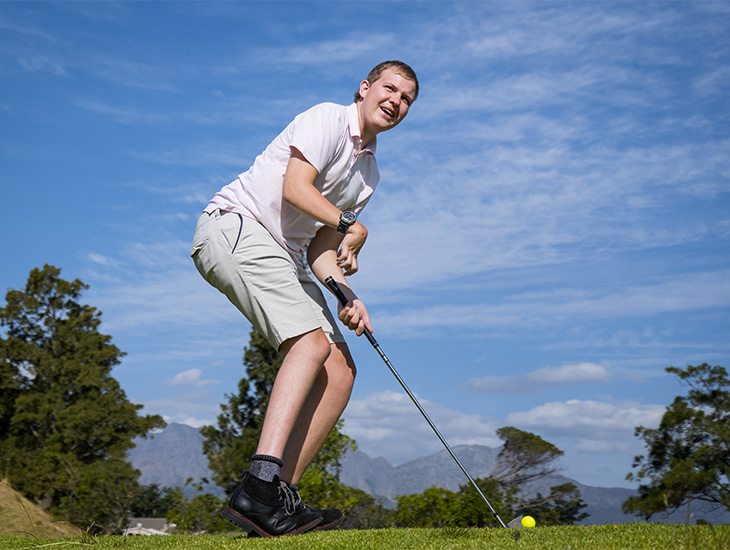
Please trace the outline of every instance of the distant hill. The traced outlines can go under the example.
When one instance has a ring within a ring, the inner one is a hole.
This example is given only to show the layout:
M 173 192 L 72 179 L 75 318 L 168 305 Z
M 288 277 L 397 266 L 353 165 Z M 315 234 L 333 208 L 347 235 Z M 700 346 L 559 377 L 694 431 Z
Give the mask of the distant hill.
M 358 488 L 381 498 L 385 506 L 395 506 L 395 496 L 419 493 L 434 485 L 456 492 L 459 486 L 470 483 L 446 450 L 395 467 L 382 458 L 373 459 L 361 452 L 348 453 L 344 459 L 341 480 L 344 484 Z M 524 494 L 549 493 L 549 487 L 569 482 L 574 483 L 580 491 L 581 497 L 588 506 L 585 510 L 590 515 L 582 524 L 626 523 L 636 521 L 635 517 L 621 513 L 621 505 L 630 496 L 636 494 L 633 490 L 622 488 L 601 488 L 588 486 L 566 477 L 555 475 L 539 483 L 523 488 Z M 487 477 L 493 472 L 499 449 L 476 445 L 462 445 L 451 448 L 473 478 Z
M 128 458 L 134 467 L 142 472 L 139 481 L 143 485 L 157 484 L 162 487 L 181 487 L 186 495 L 190 496 L 196 493 L 192 487 L 184 485 L 190 477 L 194 483 L 204 479 L 212 480 L 211 472 L 208 467 L 208 461 L 202 450 L 204 438 L 197 429 L 187 425 L 171 423 L 163 430 L 146 439 L 140 438 L 134 440 L 136 446 L 128 452 Z M 211 482 L 204 486 L 205 491 L 222 497 L 225 491 Z
M 342 483 L 362 490 L 381 499 L 384 505 L 394 507 L 396 496 L 423 492 L 433 485 L 454 491 L 468 481 L 446 450 L 394 467 L 383 458 L 373 458 L 359 451 L 347 453 L 343 460 L 341 478 Z M 170 424 L 166 429 L 147 440 L 136 440 L 137 446 L 129 455 L 132 464 L 142 472 L 141 484 L 156 483 L 163 487 L 184 486 L 186 479 L 212 478 L 202 448 L 203 438 L 196 428 L 180 424 Z M 540 492 L 547 495 L 550 486 L 571 482 L 577 486 L 587 507 L 584 511 L 591 515 L 581 523 L 588 525 L 636 522 L 637 517 L 621 513 L 621 504 L 636 491 L 623 488 L 605 488 L 588 486 L 566 477 L 558 475 L 523 489 L 525 494 Z M 473 478 L 488 477 L 492 472 L 500 449 L 476 445 L 462 445 L 453 447 L 455 453 Z M 700 505 L 693 505 L 694 520 L 701 518 L 714 523 L 730 523 L 730 512 L 701 511 Z M 683 523 L 686 519 L 684 510 L 667 517 L 654 517 L 655 522 Z M 207 491 L 223 497 L 223 489 L 211 484 L 207 487 Z M 187 494 L 192 494 L 192 488 L 187 488 Z
M 67 523 L 59 522 L 54 522 L 49 514 L 13 490 L 7 480 L 1 480 L 0 485 L 0 536 L 23 536 L 41 538 L 81 536 L 81 530 Z

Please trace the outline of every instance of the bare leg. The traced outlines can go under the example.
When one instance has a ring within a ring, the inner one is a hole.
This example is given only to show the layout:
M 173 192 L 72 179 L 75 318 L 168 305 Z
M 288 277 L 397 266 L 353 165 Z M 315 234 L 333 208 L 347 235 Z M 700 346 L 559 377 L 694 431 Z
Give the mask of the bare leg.
M 324 364 L 324 368 L 320 370 L 305 402 L 287 444 L 283 460 L 284 466 L 280 475 L 283 480 L 296 485 L 323 445 L 349 401 L 356 373 L 355 364 L 345 343 L 331 345 L 331 352 Z
M 303 407 L 318 376 L 330 353 L 330 345 L 322 330 L 316 330 L 283 342 L 279 350 L 284 359 L 275 380 L 265 418 L 261 436 L 258 444 L 257 453 L 279 457 L 283 457 L 286 445 Z

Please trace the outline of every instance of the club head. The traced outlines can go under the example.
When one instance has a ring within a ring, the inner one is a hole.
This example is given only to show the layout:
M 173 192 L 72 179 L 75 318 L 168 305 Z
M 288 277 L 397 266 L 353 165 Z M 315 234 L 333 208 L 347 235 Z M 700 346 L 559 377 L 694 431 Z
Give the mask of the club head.
M 520 528 L 522 527 L 521 523 L 522 519 L 525 516 L 518 516 L 507 524 L 508 529 L 509 528 Z

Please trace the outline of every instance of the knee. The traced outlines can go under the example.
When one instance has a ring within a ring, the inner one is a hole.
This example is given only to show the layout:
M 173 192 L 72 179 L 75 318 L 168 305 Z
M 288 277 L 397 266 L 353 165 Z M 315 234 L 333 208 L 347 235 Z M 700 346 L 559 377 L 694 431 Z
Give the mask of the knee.
M 307 362 L 315 364 L 322 365 L 327 361 L 331 353 L 331 347 L 329 342 L 322 330 L 316 330 L 286 341 L 280 346 L 279 351 L 281 355 L 286 356 L 292 353 L 302 358 L 306 357 Z
M 329 341 L 322 331 L 316 331 L 316 339 L 313 343 L 313 353 L 320 359 L 320 363 L 323 365 L 327 362 L 331 355 L 332 349 Z
M 328 371 L 332 377 L 336 378 L 338 382 L 341 386 L 347 386 L 352 387 L 356 376 L 356 367 L 347 347 L 343 344 L 335 344 L 331 346 L 332 350 L 327 363 Z

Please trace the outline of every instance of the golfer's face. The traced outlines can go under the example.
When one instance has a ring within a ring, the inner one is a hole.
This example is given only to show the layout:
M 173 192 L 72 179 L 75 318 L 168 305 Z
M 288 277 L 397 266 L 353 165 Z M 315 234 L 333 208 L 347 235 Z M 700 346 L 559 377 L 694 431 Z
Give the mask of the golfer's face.
M 362 107 L 362 115 L 364 127 L 376 134 L 394 127 L 404 119 L 415 96 L 415 83 L 411 80 L 404 77 L 389 68 L 382 72 L 381 77 L 373 83 L 366 81 L 361 82 L 360 94 L 363 98 Z

